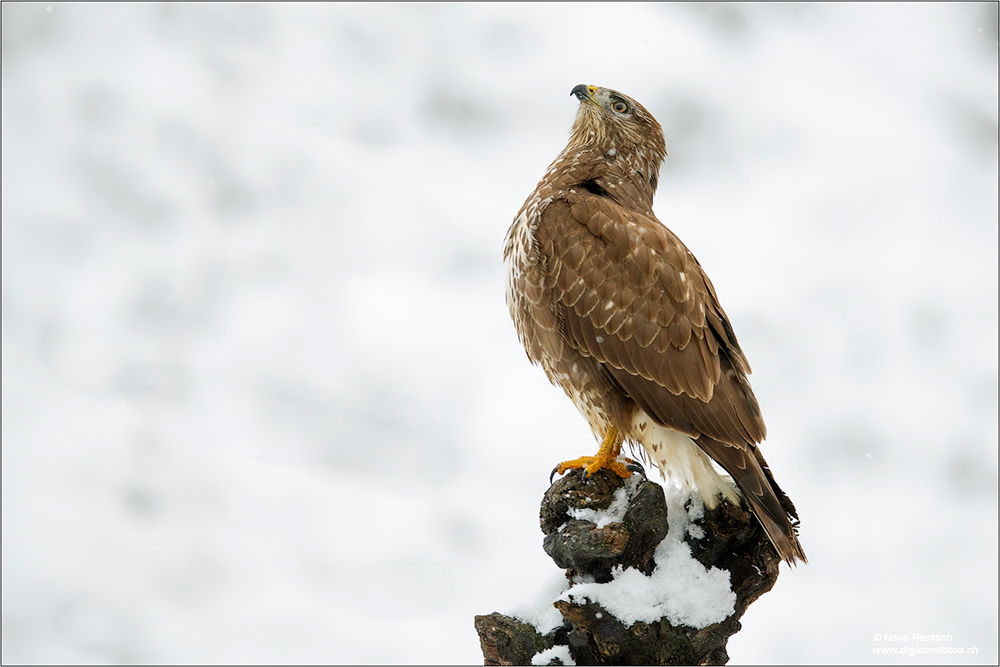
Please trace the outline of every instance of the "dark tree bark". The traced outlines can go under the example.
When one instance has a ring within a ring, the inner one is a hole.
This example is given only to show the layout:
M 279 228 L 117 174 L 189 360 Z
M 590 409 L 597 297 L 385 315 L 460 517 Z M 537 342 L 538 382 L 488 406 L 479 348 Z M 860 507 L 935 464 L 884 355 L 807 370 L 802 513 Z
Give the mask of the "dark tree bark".
M 556 646 L 566 646 L 576 665 L 682 664 L 697 665 L 722 665 L 728 663 L 727 642 L 741 627 L 739 620 L 750 604 L 773 587 L 778 575 L 779 558 L 760 525 L 746 507 L 724 502 L 695 523 L 705 532 L 702 538 L 685 537 L 694 558 L 707 568 L 713 567 L 728 571 L 736 600 L 733 613 L 722 621 L 700 628 L 674 625 L 664 617 L 655 622 L 626 624 L 595 602 L 553 602 L 563 618 L 562 625 L 542 636 L 532 625 L 497 613 L 474 617 L 486 665 L 530 665 L 535 654 Z M 668 533 L 667 506 L 662 487 L 643 478 L 638 483 L 621 519 L 603 526 L 572 516 L 573 510 L 607 510 L 626 481 L 603 469 L 587 480 L 576 470 L 557 480 L 543 496 L 540 513 L 544 549 L 571 581 L 611 582 L 615 568 L 634 568 L 648 576 L 656 569 L 655 550 Z

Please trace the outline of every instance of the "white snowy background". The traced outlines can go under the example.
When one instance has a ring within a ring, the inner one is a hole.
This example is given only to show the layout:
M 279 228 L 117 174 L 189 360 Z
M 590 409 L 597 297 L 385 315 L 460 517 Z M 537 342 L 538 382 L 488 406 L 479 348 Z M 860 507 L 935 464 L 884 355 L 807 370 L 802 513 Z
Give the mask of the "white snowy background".
M 2 8 L 3 662 L 175 662 L 482 663 L 473 615 L 513 609 L 553 576 L 554 564 L 543 554 L 536 512 L 554 463 L 595 449 L 588 429 L 566 397 L 526 362 L 504 305 L 501 248 L 511 218 L 566 140 L 578 104 L 568 93 L 579 82 L 613 87 L 641 101 L 663 124 L 669 152 L 654 210 L 691 248 L 711 276 L 756 373 L 751 378 L 770 430 L 762 451 L 800 511 L 809 566 L 783 571 L 775 589 L 752 606 L 729 647 L 733 663 L 997 662 L 997 4 L 699 5 L 3 4 Z M 976 655 L 880 657 L 872 648 L 932 643 L 876 641 L 876 635 L 951 634 L 950 648 L 977 647 Z

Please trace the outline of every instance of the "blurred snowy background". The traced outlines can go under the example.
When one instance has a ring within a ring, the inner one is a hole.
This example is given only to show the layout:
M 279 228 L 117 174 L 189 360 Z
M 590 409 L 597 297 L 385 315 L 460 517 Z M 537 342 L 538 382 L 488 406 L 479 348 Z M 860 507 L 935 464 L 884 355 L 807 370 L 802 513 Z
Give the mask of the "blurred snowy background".
M 181 662 L 482 663 L 472 615 L 512 609 L 559 572 L 542 551 L 536 511 L 553 464 L 595 447 L 585 422 L 520 349 L 503 300 L 502 238 L 515 212 L 565 142 L 577 105 L 569 90 L 579 82 L 613 87 L 641 101 L 663 124 L 669 150 L 654 211 L 688 244 L 711 276 L 754 369 L 752 381 L 770 430 L 763 452 L 800 511 L 809 566 L 783 572 L 774 590 L 751 607 L 729 649 L 734 663 L 997 662 L 997 4 L 694 5 L 4 4 L 2 91 L 3 427 L 3 662 Z M 977 655 L 878 657 L 875 634 L 952 634 L 948 647 L 977 647 Z

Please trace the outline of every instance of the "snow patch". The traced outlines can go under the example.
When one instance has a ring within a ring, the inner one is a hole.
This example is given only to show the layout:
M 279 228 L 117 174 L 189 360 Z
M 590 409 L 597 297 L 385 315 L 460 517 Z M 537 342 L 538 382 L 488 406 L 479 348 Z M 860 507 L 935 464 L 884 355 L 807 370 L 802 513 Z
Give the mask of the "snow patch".
M 630 501 L 636 492 L 640 478 L 638 475 L 634 475 L 626 481 L 624 486 L 616 491 L 611 504 L 608 508 L 601 510 L 586 508 L 577 509 L 571 508 L 568 511 L 569 516 L 575 519 L 589 521 L 595 524 L 597 528 L 602 528 L 611 523 L 622 521 Z
M 532 665 L 547 665 L 551 662 L 553 658 L 557 658 L 561 661 L 563 665 L 576 665 L 570 654 L 568 646 L 564 645 L 557 645 L 538 653 L 532 659 Z
M 514 608 L 506 614 L 524 623 L 530 624 L 541 634 L 546 634 L 562 624 L 563 619 L 560 613 L 553 605 L 553 601 L 559 598 L 568 587 L 569 583 L 561 570 L 543 582 L 529 598 L 529 601 Z
M 704 518 L 704 505 L 699 494 L 694 493 L 691 497 L 690 505 L 686 511 L 688 517 L 687 528 L 687 534 L 696 539 L 703 539 L 705 536 L 704 528 L 694 522 Z
M 560 595 L 559 599 L 577 602 L 588 600 L 599 604 L 626 625 L 641 621 L 649 623 L 665 617 L 674 625 L 683 625 L 699 629 L 723 620 L 734 612 L 736 596 L 731 589 L 729 572 L 714 567 L 706 568 L 693 558 L 689 546 L 683 541 L 686 534 L 701 531 L 700 527 L 691 525 L 691 520 L 704 514 L 698 496 L 669 485 L 665 487 L 669 527 L 668 534 L 656 549 L 654 556 L 656 567 L 649 577 L 634 569 L 622 570 L 618 567 L 613 573 L 614 579 L 607 583 L 582 583 L 574 585 Z

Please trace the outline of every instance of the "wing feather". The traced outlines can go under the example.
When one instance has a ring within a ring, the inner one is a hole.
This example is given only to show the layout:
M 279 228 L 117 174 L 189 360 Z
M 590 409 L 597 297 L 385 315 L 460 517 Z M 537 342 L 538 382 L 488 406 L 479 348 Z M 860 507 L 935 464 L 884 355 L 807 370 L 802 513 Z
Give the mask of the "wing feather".
M 750 369 L 706 275 L 681 241 L 653 217 L 626 211 L 611 199 L 588 193 L 573 192 L 547 206 L 536 232 L 540 248 L 547 249 L 560 261 L 550 263 L 556 308 L 569 345 L 604 364 L 610 376 L 655 420 L 695 437 L 703 434 L 723 443 L 742 444 L 760 442 L 766 433 L 757 403 L 745 376 Z

